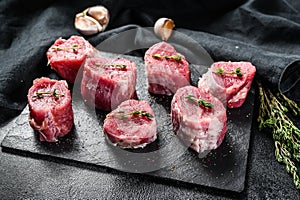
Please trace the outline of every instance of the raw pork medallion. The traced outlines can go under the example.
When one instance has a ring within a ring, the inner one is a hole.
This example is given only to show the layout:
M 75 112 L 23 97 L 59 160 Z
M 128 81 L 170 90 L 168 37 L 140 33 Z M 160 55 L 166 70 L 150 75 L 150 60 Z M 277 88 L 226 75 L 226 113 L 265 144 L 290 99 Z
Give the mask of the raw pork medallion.
M 155 44 L 147 50 L 144 57 L 147 77 L 148 79 L 148 91 L 154 94 L 173 95 L 178 89 L 184 86 L 190 85 L 190 72 L 189 68 L 188 63 L 185 58 L 182 54 L 178 53 L 172 45 L 165 42 L 162 42 Z
M 127 59 L 123 58 L 110 59 L 106 58 L 87 58 L 84 65 L 83 76 L 81 84 L 81 93 L 83 98 L 87 105 L 94 107 L 101 110 L 108 111 L 115 109 L 118 105 L 124 101 L 135 97 L 136 77 L 137 75 L 135 63 Z
M 208 89 L 211 93 L 222 101 L 229 108 L 235 108 L 240 107 L 244 103 L 248 93 L 251 87 L 252 81 L 254 77 L 256 72 L 256 68 L 249 62 L 227 62 L 219 61 L 221 62 L 216 62 L 212 64 L 208 71 L 200 78 L 198 83 L 198 87 Z
M 28 92 L 27 99 L 28 97 L 29 111 L 30 111 L 29 122 L 32 128 L 39 132 L 40 141 L 57 142 L 59 137 L 66 135 L 72 129 L 74 117 L 71 102 L 71 96 L 66 80 L 55 80 L 44 77 L 33 80 L 33 84 Z
M 226 110 L 222 103 L 216 97 L 212 96 L 209 92 L 204 89 L 193 86 L 186 86 L 177 90 L 177 91 L 173 97 L 171 104 L 171 115 L 173 127 L 174 131 L 183 142 L 192 149 L 199 153 L 206 151 L 212 150 L 217 148 L 222 142 L 226 133 L 227 125 L 226 126 L 227 117 Z
M 87 57 L 96 55 L 99 52 L 86 40 L 80 36 L 72 36 L 68 39 L 58 38 L 54 43 L 48 50 L 46 54 L 49 63 L 51 68 L 55 71 L 64 79 L 71 83 L 74 83 L 77 74 L 80 68 Z
M 147 101 L 141 100 L 127 100 L 122 103 L 114 110 L 107 115 L 104 123 L 103 128 L 109 142 L 122 148 L 134 148 L 143 147 L 157 139 L 157 127 L 154 113 Z

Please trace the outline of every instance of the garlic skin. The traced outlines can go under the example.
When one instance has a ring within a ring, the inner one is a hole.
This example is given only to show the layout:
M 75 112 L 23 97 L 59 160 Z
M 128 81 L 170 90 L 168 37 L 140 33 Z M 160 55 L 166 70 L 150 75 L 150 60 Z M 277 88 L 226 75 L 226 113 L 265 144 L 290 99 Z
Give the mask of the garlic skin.
M 165 41 L 169 39 L 172 33 L 172 31 L 175 26 L 174 21 L 172 19 L 166 18 L 160 18 L 155 22 L 154 26 L 154 30 L 155 34 L 161 38 L 161 39 Z
M 105 30 L 109 22 L 109 13 L 107 9 L 103 6 L 98 5 L 96 6 L 90 7 L 81 12 L 77 14 L 76 13 L 74 24 L 75 28 L 80 32 L 85 35 L 91 35 L 96 34 Z

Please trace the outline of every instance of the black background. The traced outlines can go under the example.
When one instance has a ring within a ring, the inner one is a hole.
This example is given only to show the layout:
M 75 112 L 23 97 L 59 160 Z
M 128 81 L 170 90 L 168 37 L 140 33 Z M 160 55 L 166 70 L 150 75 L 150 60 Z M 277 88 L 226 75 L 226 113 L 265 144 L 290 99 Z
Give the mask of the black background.
M 5 130 L 5 124 L 20 113 L 26 105 L 26 95 L 33 79 L 42 76 L 55 77 L 55 73 L 49 69 L 45 55 L 46 50 L 59 37 L 65 38 L 78 33 L 74 28 L 73 23 L 75 14 L 92 5 L 103 4 L 108 8 L 111 14 L 110 23 L 106 31 L 97 35 L 86 37 L 93 45 L 97 45 L 105 39 L 114 34 L 136 27 L 152 27 L 159 17 L 170 17 L 175 21 L 176 30 L 186 34 L 200 43 L 210 54 L 215 61 L 222 60 L 229 60 L 233 61 L 244 60 L 252 62 L 257 68 L 257 80 L 274 89 L 278 88 L 296 101 L 300 99 L 299 84 L 300 42 L 300 1 L 284 0 L 256 0 L 251 1 L 231 0 L 209 0 L 173 1 L 169 0 L 159 1 L 140 0 L 88 1 L 46 1 L 0 0 L 0 118 L 1 128 Z M 82 166 L 55 160 L 42 158 L 38 159 L 0 152 L 0 196 L 5 199 L 26 198 L 56 198 L 141 199 L 196 199 L 209 199 L 217 197 L 228 199 L 236 198 L 249 199 L 299 199 L 299 192 L 295 189 L 291 177 L 285 172 L 285 167 L 276 161 L 274 155 L 274 145 L 269 132 L 258 132 L 256 123 L 257 105 L 255 108 L 245 191 L 239 194 L 182 184 L 177 182 L 159 181 L 155 179 L 134 174 L 125 174 L 89 166 Z M 0 135 L 0 141 L 4 139 L 5 135 Z

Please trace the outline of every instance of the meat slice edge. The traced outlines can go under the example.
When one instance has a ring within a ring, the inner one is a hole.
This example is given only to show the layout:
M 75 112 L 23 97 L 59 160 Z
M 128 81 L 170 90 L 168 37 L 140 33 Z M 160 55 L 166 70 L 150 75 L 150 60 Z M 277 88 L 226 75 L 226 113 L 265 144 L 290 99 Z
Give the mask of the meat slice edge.
M 178 53 L 172 45 L 165 42 L 161 42 L 155 44 L 149 48 L 146 52 L 144 57 L 146 70 L 146 74 L 148 79 L 148 89 L 150 93 L 156 94 L 169 95 L 173 95 L 176 91 L 179 88 L 190 84 L 190 74 L 189 65 L 185 58 L 182 54 Z M 173 56 L 180 57 L 180 60 L 169 58 Z M 155 55 L 159 55 L 162 57 L 155 57 Z M 168 58 L 164 58 L 164 56 L 168 56 Z
M 227 117 L 226 110 L 222 103 L 215 97 L 213 96 L 207 91 L 203 89 L 192 86 L 185 86 L 177 91 L 174 96 L 171 103 L 171 115 L 173 127 L 174 131 L 183 142 L 192 149 L 199 153 L 212 150 L 217 148 L 222 142 L 226 133 L 227 129 Z M 196 101 L 201 99 L 212 104 L 214 108 L 212 109 L 208 108 L 204 108 L 198 105 Z M 195 97 L 193 102 L 190 102 L 186 97 L 190 95 Z
M 135 97 L 137 72 L 135 63 L 127 59 L 123 58 L 110 59 L 97 57 L 98 58 L 87 58 L 87 59 L 84 65 L 83 76 L 81 83 L 81 94 L 86 104 L 91 107 L 102 110 L 106 111 L 110 111 L 114 109 L 121 103 L 126 100 L 131 99 Z M 127 67 L 121 68 L 124 64 Z
M 103 129 L 108 142 L 114 145 L 116 145 L 122 148 L 143 148 L 148 144 L 156 140 L 157 136 L 157 127 L 156 122 L 155 115 L 150 105 L 146 101 L 142 100 L 126 100 L 120 104 L 117 108 L 109 113 L 106 117 L 104 121 Z M 145 116 L 129 114 L 136 111 L 144 111 L 152 115 L 149 118 Z
M 43 77 L 34 80 L 32 85 L 28 92 L 27 98 L 28 100 L 30 114 L 29 115 L 29 123 L 31 127 L 35 130 L 39 132 L 40 141 L 53 142 L 57 142 L 59 137 L 63 137 L 70 132 L 73 126 L 74 115 L 71 102 L 71 95 L 66 81 L 62 80 L 56 80 Z M 56 97 L 52 94 L 44 94 L 38 98 L 37 95 L 38 93 L 47 92 L 53 93 L 55 89 Z
M 93 57 L 98 55 L 99 51 L 94 47 L 86 40 L 81 36 L 73 35 L 67 39 L 59 38 L 50 46 L 46 53 L 46 54 L 50 68 L 57 72 L 59 76 L 65 80 L 70 83 L 74 83 L 78 72 L 80 68 L 84 62 L 87 57 Z
M 215 96 L 222 101 L 224 105 L 225 105 L 229 108 L 237 108 L 241 106 L 244 102 L 251 87 L 256 71 L 256 67 L 249 62 L 240 61 L 242 62 L 227 62 L 221 61 L 219 62 L 215 62 L 202 77 L 199 78 L 198 87 L 204 88 L 209 91 Z M 238 76 L 235 70 L 240 69 L 240 73 Z M 221 69 L 221 73 L 219 73 Z

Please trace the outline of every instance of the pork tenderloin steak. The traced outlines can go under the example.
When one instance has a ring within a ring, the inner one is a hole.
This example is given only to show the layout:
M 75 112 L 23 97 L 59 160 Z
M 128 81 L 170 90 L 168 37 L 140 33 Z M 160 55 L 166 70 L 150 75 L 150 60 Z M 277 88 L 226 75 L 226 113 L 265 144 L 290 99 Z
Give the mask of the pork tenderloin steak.
M 219 61 L 221 62 L 216 62 L 212 64 L 208 71 L 200 78 L 198 83 L 198 87 L 207 88 L 211 93 L 222 101 L 229 108 L 237 108 L 242 106 L 246 99 L 256 72 L 256 67 L 249 62 L 229 62 Z
M 146 70 L 146 74 L 148 79 L 148 91 L 153 94 L 172 95 L 180 88 L 184 86 L 190 85 L 190 72 L 189 65 L 186 59 L 182 54 L 178 53 L 172 45 L 165 42 L 161 42 L 155 44 L 149 48 L 146 52 L 144 57 Z
M 114 109 L 121 103 L 126 100 L 131 99 L 135 97 L 135 92 L 137 72 L 135 63 L 130 60 L 123 58 L 117 58 L 113 59 L 105 58 L 97 57 L 99 58 L 87 58 L 84 65 L 82 82 L 81 83 L 81 92 L 83 99 L 88 106 L 94 107 L 98 109 L 106 111 L 110 111 Z
M 202 88 L 198 88 L 194 86 L 186 86 L 177 90 L 177 92 L 175 93 L 171 102 L 171 117 L 174 131 L 177 136 L 188 146 L 192 149 L 199 153 L 212 150 L 217 148 L 222 142 L 226 133 L 227 129 L 227 118 L 226 109 L 220 100 L 213 96 L 206 90 Z
M 39 132 L 40 141 L 53 142 L 57 142 L 59 137 L 65 136 L 66 134 L 70 132 L 73 126 L 74 116 L 72 108 L 71 99 L 71 94 L 66 81 L 64 80 L 58 80 L 50 79 L 46 77 L 42 77 L 34 80 L 32 85 L 29 90 L 27 96 L 30 114 L 29 115 L 29 123 L 31 127 L 35 130 Z
M 148 144 L 156 140 L 157 136 L 157 127 L 156 122 L 155 115 L 151 107 L 147 101 L 130 99 L 123 102 L 114 110 L 107 115 L 104 121 L 103 129 L 106 136 L 107 136 L 108 142 L 118 146 L 122 148 L 143 148 Z
M 46 54 L 48 61 L 48 63 L 53 70 L 57 72 L 60 77 L 64 79 L 70 83 L 74 83 L 78 72 L 83 63 L 87 57 L 92 57 L 98 54 L 98 50 L 91 45 L 87 40 L 80 36 L 74 35 L 67 39 L 59 38 L 51 45 L 51 47 L 47 50 Z

